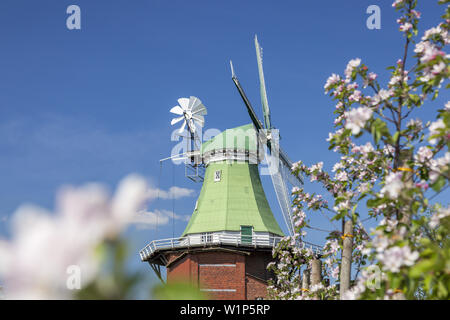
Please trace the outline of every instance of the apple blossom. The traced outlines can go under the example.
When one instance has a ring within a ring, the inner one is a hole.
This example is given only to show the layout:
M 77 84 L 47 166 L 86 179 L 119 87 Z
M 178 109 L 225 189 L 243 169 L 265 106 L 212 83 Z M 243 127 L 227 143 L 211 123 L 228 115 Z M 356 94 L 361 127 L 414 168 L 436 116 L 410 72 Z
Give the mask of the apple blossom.
M 392 199 L 397 199 L 400 193 L 404 187 L 404 184 L 402 180 L 402 173 L 398 172 L 391 172 L 386 178 L 385 186 L 381 189 L 381 194 L 387 196 Z
M 370 108 L 366 107 L 358 107 L 360 108 L 353 109 L 350 111 L 345 113 L 347 121 L 345 125 L 346 128 L 352 130 L 352 134 L 358 134 L 365 125 L 366 121 L 370 119 L 372 115 L 372 111 Z
M 94 250 L 102 241 L 113 238 L 126 227 L 134 215 L 144 204 L 148 197 L 148 190 L 144 179 L 131 174 L 120 183 L 115 196 L 111 199 L 103 187 L 97 184 L 89 184 L 81 188 L 65 187 L 58 194 L 56 208 L 57 212 L 53 215 L 42 209 L 32 206 L 21 206 L 13 216 L 12 225 L 12 240 L 7 242 L 3 241 L 0 250 L 0 259 L 2 266 L 0 270 L 0 276 L 4 281 L 7 292 L 7 298 L 20 299 L 51 299 L 72 298 L 72 292 L 66 288 L 67 268 L 72 265 L 79 266 L 82 273 L 81 281 L 83 286 L 90 282 L 99 271 L 100 261 Z
M 350 78 L 353 71 L 356 68 L 360 65 L 361 61 L 361 59 L 358 58 L 350 60 L 348 64 L 347 65 L 346 69 L 344 73 L 346 77 L 346 78 Z
M 394 246 L 378 254 L 377 258 L 383 263 L 384 269 L 394 273 L 399 272 L 402 266 L 410 266 L 416 261 L 420 254 L 416 251 L 412 252 L 409 246 L 397 247 L 399 246 Z

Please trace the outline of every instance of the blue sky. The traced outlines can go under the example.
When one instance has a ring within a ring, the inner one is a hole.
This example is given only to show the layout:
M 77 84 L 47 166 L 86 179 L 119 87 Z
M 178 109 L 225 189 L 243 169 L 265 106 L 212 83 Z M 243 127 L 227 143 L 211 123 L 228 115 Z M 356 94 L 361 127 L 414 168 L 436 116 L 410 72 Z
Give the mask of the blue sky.
M 123 1 L 49 0 L 32 1 L 2 0 L 0 7 L 0 236 L 8 236 L 7 224 L 12 213 L 21 203 L 32 203 L 49 208 L 53 207 L 55 191 L 63 184 L 81 184 L 92 181 L 102 182 L 113 190 L 120 179 L 133 172 L 143 175 L 156 187 L 160 170 L 159 159 L 169 156 L 172 148 L 169 110 L 179 97 L 194 95 L 200 97 L 208 109 L 206 128 L 226 129 L 251 122 L 231 79 L 228 60 L 233 60 L 237 74 L 257 112 L 261 116 L 258 78 L 253 38 L 256 33 L 264 50 L 264 65 L 273 125 L 280 129 L 283 147 L 293 161 L 302 160 L 309 165 L 322 160 L 329 169 L 336 159 L 325 140 L 333 127 L 334 103 L 323 92 L 323 86 L 330 73 L 342 73 L 349 59 L 359 57 L 386 83 L 386 67 L 395 63 L 402 53 L 403 41 L 396 22 L 397 15 L 391 6 L 392 0 L 303 1 L 293 0 L 274 1 L 148 0 Z M 181 215 L 190 215 L 201 185 L 184 178 L 184 168 L 165 163 L 161 172 L 161 188 L 166 190 L 173 184 L 195 190 L 194 196 L 174 201 L 162 200 L 151 202 L 149 209 L 172 210 Z M 133 228 L 126 232 L 136 251 L 152 239 L 181 234 L 186 222 L 176 219 L 174 230 L 171 222 L 157 231 Z M 422 12 L 421 31 L 432 27 L 442 11 L 432 0 L 419 3 L 418 10 Z M 66 9 L 71 3 L 81 6 L 82 30 L 66 29 Z M 381 7 L 381 30 L 369 30 L 366 26 L 366 7 L 375 3 Z M 426 121 L 434 119 L 434 111 L 449 99 L 445 92 L 438 100 L 416 114 Z M 263 177 L 263 182 L 272 210 L 279 211 L 269 177 Z M 332 228 L 323 218 L 316 218 L 316 226 Z M 146 265 L 140 264 L 136 255 L 136 268 L 151 270 Z M 318 234 L 311 237 L 319 243 L 323 242 Z

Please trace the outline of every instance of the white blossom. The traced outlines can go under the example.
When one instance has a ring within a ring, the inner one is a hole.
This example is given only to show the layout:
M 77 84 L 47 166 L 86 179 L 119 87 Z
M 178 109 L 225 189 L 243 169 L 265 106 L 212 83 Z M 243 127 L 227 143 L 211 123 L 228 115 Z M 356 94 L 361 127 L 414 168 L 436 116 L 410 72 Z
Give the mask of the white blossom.
M 394 8 L 400 5 L 401 4 L 403 4 L 405 0 L 395 0 L 392 5 L 393 8 L 394 6 Z
M 349 63 L 348 63 L 344 73 L 348 79 L 349 78 L 350 78 L 352 73 L 354 69 L 360 65 L 361 61 L 361 59 L 357 58 L 349 61 Z
M 382 195 L 386 195 L 390 198 L 393 199 L 397 199 L 400 193 L 404 187 L 404 184 L 402 180 L 402 174 L 397 172 L 398 173 L 392 172 L 386 178 L 385 184 L 383 188 L 381 189 L 381 193 Z
M 445 128 L 445 124 L 443 120 L 442 119 L 438 119 L 438 120 L 432 123 L 431 124 L 429 128 L 430 134 L 430 136 L 433 136 L 439 134 L 439 130 Z M 437 143 L 437 139 L 435 138 L 430 139 L 430 141 L 431 144 L 435 144 Z
M 433 156 L 433 153 L 430 148 L 428 148 L 425 146 L 421 146 L 418 150 L 417 154 L 413 156 L 416 161 L 421 163 L 429 161 Z
M 333 73 L 327 80 L 325 86 L 324 84 L 325 93 L 327 93 L 328 92 L 330 87 L 334 84 L 338 83 L 341 79 L 339 75 Z
M 395 273 L 400 271 L 401 266 L 412 266 L 419 256 L 419 253 L 416 251 L 412 252 L 408 245 L 406 245 L 402 247 L 396 246 L 392 247 L 378 254 L 377 257 L 383 265 L 385 270 L 390 271 Z
M 439 210 L 439 211 L 432 215 L 432 216 L 429 223 L 430 228 L 436 228 L 440 223 L 441 219 L 450 216 L 450 207 L 446 208 L 444 208 Z
M 312 285 L 310 288 L 310 292 L 313 293 L 321 290 L 325 288 L 324 287 L 322 283 L 317 283 L 319 284 Z
M 73 292 L 66 287 L 67 275 L 67 268 L 72 265 L 79 266 L 82 273 L 81 282 L 82 287 L 90 282 L 99 271 L 99 258 L 93 250 L 103 241 L 115 236 L 125 228 L 135 214 L 143 205 L 148 196 L 148 190 L 145 182 L 142 178 L 135 176 L 129 176 L 121 182 L 114 197 L 110 198 L 108 194 L 102 186 L 95 184 L 90 184 L 80 188 L 66 187 L 58 194 L 55 215 L 34 206 L 21 206 L 13 216 L 12 225 L 12 240 L 7 242 L 3 241 L 0 245 L 0 275 L 4 282 L 8 298 L 19 299 L 58 299 L 71 298 Z
M 371 109 L 367 107 L 358 107 L 360 108 L 350 110 L 350 111 L 345 113 L 347 121 L 345 127 L 352 130 L 352 134 L 358 134 L 365 125 L 366 122 L 371 118 L 372 114 L 373 113 Z

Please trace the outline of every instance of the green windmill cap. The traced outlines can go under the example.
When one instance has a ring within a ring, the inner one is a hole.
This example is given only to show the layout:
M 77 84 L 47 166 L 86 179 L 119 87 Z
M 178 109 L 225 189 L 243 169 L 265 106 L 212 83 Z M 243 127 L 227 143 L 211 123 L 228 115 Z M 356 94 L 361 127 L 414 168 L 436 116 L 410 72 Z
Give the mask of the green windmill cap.
M 213 138 L 203 143 L 201 149 L 202 153 L 206 153 L 210 151 L 216 150 L 229 149 L 236 149 L 241 150 L 252 151 L 256 152 L 258 147 L 256 131 L 253 124 L 248 124 L 242 126 L 231 129 L 227 129 Z
M 187 226 L 182 235 L 183 236 L 196 233 L 226 231 L 240 231 L 242 226 L 252 226 L 255 232 L 269 232 L 277 235 L 284 236 L 282 231 L 273 215 L 263 189 L 258 170 L 258 165 L 243 161 L 226 161 L 211 162 L 207 165 L 202 188 L 194 211 Z M 251 151 L 257 151 L 256 134 L 252 124 L 250 124 L 225 131 L 202 145 L 203 153 L 210 151 L 224 149 L 243 149 Z M 245 139 L 228 139 L 223 136 L 229 137 L 236 133 L 246 132 L 248 130 L 253 130 L 253 135 L 249 133 Z M 220 171 L 220 180 L 216 179 L 216 171 Z

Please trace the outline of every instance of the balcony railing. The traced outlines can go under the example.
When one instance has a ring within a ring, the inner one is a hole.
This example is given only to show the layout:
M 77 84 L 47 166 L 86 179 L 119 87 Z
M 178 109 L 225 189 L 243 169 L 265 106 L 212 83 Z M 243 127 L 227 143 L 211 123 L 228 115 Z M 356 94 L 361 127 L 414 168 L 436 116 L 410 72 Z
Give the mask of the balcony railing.
M 282 237 L 266 235 L 245 235 L 225 233 L 210 233 L 212 234 L 194 235 L 190 235 L 185 237 L 154 240 L 144 247 L 140 252 L 140 257 L 142 261 L 146 260 L 157 251 L 173 249 L 197 247 L 205 247 L 211 245 L 230 245 L 238 247 L 271 248 L 275 247 L 280 241 Z M 302 246 L 308 245 L 313 251 L 318 252 L 322 249 L 319 246 L 304 242 Z

